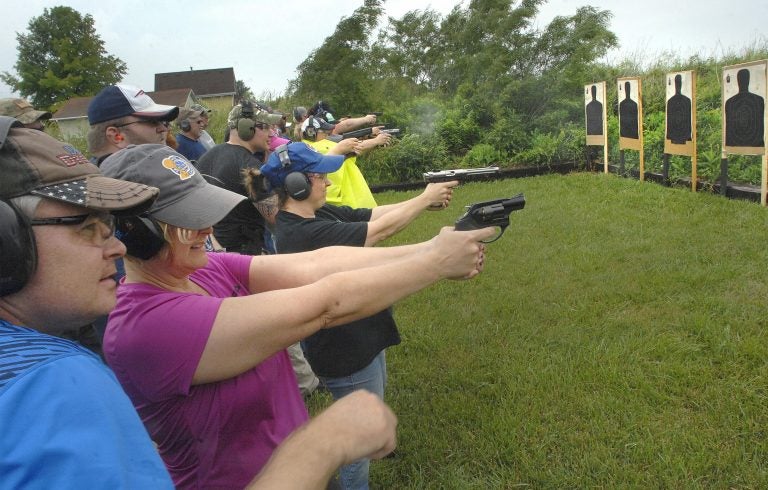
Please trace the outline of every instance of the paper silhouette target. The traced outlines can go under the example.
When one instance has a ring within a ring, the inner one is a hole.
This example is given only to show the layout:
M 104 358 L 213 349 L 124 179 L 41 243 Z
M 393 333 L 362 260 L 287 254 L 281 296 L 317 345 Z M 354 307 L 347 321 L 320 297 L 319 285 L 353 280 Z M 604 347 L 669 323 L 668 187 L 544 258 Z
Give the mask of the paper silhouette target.
M 642 119 L 641 88 L 640 79 L 636 78 L 621 78 L 617 80 L 620 138 L 620 149 L 632 149 L 640 151 L 642 148 Z
M 729 66 L 723 68 L 723 146 L 726 153 L 737 154 L 765 154 L 765 140 L 766 118 L 765 105 L 766 95 L 766 60 L 755 62 Z
M 605 82 L 598 82 L 591 84 L 585 85 L 584 89 L 585 99 L 586 141 L 586 145 L 596 145 L 603 146 L 606 140 L 606 129 Z
M 695 108 L 695 75 L 693 71 L 686 71 L 666 74 L 666 126 L 664 152 L 670 154 L 693 156 L 695 141 L 695 123 L 696 119 Z

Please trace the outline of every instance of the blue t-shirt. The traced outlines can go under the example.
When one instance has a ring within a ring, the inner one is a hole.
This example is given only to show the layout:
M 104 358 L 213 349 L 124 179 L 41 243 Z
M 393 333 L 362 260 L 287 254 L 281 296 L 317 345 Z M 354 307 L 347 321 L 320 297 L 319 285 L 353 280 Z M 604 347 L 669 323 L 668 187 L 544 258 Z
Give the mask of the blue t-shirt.
M 207 150 L 199 140 L 195 140 L 188 137 L 181 133 L 176 134 L 176 139 L 178 146 L 176 151 L 184 156 L 191 161 L 197 161 Z
M 0 489 L 100 488 L 119 489 L 173 489 L 172 481 L 137 414 L 111 371 L 94 354 L 75 343 L 0 320 Z

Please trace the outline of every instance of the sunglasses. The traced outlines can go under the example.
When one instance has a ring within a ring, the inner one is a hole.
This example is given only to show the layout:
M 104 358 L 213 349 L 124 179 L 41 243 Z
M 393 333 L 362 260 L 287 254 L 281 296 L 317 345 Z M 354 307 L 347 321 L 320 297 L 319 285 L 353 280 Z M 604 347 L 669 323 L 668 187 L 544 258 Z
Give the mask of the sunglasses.
M 69 226 L 82 225 L 77 231 L 78 235 L 95 246 L 102 246 L 115 234 L 115 218 L 111 213 L 101 212 L 71 216 L 59 217 L 36 218 L 29 221 L 32 226 Z
M 142 119 L 140 120 L 134 121 L 120 125 L 113 126 L 117 128 L 120 128 L 134 124 L 145 124 L 157 128 L 162 126 L 168 129 L 169 125 L 169 121 L 159 120 L 150 120 Z

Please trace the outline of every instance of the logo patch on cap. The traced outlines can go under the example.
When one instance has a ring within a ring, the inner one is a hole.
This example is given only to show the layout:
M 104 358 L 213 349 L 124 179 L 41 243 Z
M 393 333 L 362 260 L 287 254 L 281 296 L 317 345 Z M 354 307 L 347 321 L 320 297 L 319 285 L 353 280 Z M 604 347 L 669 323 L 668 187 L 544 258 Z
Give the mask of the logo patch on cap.
M 162 165 L 174 173 L 179 176 L 180 180 L 186 180 L 192 177 L 196 172 L 195 168 L 186 160 L 176 155 L 170 155 L 162 160 Z
M 78 150 L 73 147 L 69 145 L 64 145 L 63 150 L 68 154 L 57 155 L 57 158 L 63 162 L 67 167 L 72 167 L 78 164 L 90 163 Z

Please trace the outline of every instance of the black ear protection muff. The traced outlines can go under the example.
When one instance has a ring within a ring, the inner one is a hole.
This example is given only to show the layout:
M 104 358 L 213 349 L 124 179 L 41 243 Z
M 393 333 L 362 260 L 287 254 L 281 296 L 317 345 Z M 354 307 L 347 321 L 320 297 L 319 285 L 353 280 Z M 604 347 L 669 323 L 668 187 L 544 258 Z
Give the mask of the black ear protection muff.
M 121 217 L 117 218 L 116 227 L 118 238 L 125 244 L 128 255 L 144 260 L 147 260 L 155 256 L 161 249 L 166 242 L 164 238 L 164 233 L 158 222 L 146 215 L 140 216 Z
M 26 216 L 8 201 L 0 201 L 0 296 L 6 296 L 17 292 L 23 288 L 36 270 L 37 261 L 36 246 L 32 228 Z
M 308 176 L 300 172 L 289 172 L 284 181 L 284 189 L 287 195 L 293 199 L 299 201 L 307 199 L 311 192 L 311 182 Z M 292 165 L 288 152 L 287 143 L 277 147 L 275 151 L 278 155 L 281 165 L 283 169 L 287 169 Z
M 284 187 L 287 194 L 293 199 L 299 201 L 307 199 L 311 192 L 311 181 L 307 175 L 299 172 L 291 172 L 285 177 Z
M 187 132 L 191 130 L 191 124 L 189 120 L 190 119 L 185 119 L 180 122 L 180 128 L 183 132 Z
M 255 121 L 253 120 L 254 112 L 253 102 L 247 101 L 243 101 L 241 104 L 241 113 L 236 124 L 238 135 L 243 141 L 249 141 L 255 136 Z
M 26 216 L 9 201 L 0 200 L 0 296 L 10 295 L 22 289 L 36 270 L 37 260 L 36 247 L 32 228 Z M 21 123 L 12 117 L 0 116 L 0 150 L 4 145 L 11 127 L 23 127 Z
M 309 139 L 315 140 L 317 134 L 317 129 L 314 125 L 315 119 L 314 121 L 314 116 L 309 116 L 307 120 L 307 126 L 304 130 L 304 135 Z

